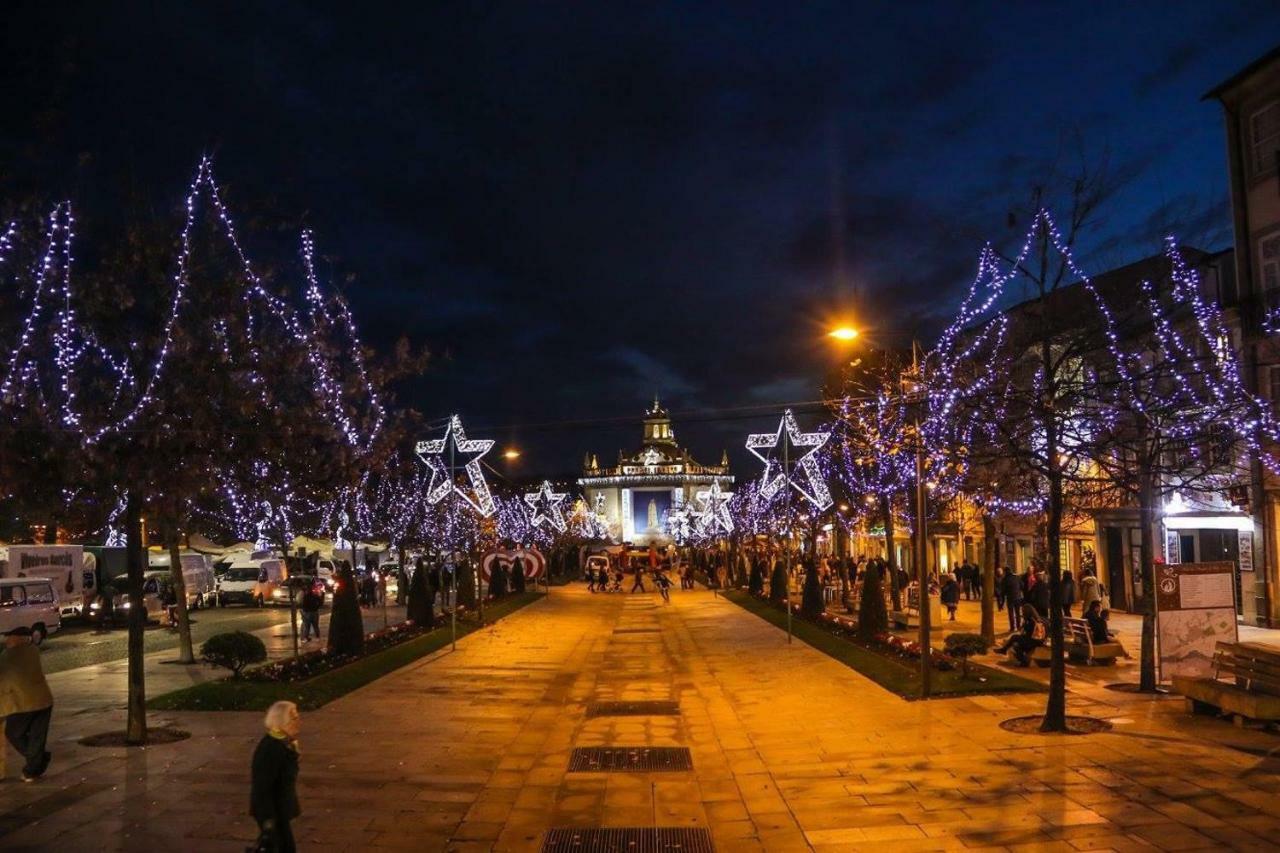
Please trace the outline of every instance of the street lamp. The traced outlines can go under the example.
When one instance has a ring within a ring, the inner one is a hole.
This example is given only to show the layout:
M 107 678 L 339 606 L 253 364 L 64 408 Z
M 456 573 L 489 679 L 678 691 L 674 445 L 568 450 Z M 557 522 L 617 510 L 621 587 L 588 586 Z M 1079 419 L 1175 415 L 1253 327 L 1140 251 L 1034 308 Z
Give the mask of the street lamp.
M 858 330 L 849 326 L 840 326 L 831 330 L 827 335 L 831 338 L 842 341 L 851 341 L 856 339 L 860 336 Z
M 513 461 L 521 457 L 521 453 L 518 449 L 512 448 L 508 448 L 503 453 L 503 458 L 509 461 Z

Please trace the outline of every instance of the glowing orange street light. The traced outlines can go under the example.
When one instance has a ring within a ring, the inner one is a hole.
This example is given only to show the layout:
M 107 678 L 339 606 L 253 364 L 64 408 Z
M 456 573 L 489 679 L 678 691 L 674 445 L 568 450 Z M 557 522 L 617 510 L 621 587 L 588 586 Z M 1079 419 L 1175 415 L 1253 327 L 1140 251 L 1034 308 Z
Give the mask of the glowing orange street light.
M 854 328 L 847 326 L 841 326 L 831 330 L 827 335 L 831 338 L 842 341 L 851 341 L 855 339 L 859 336 L 859 332 Z
M 520 450 L 511 448 L 504 451 L 503 457 L 508 460 L 515 460 L 521 456 Z

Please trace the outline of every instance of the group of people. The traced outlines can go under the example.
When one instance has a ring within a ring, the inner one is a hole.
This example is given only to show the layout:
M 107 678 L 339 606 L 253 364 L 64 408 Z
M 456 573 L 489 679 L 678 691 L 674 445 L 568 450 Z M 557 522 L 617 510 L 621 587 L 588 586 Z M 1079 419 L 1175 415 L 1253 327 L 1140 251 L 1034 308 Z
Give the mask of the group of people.
M 1047 623 L 1052 609 L 1047 573 L 1038 566 L 1020 576 L 1011 569 L 997 569 L 996 606 L 1008 612 L 1010 636 L 995 650 L 1002 653 L 1011 652 L 1020 663 L 1027 666 L 1035 649 L 1047 640 Z M 1093 568 L 1086 568 L 1078 585 L 1069 570 L 1064 570 L 1060 582 L 1061 611 L 1065 618 L 1072 617 L 1072 608 L 1079 599 L 1092 641 L 1096 643 L 1105 643 L 1112 637 L 1108 626 L 1109 602 L 1106 590 Z
M 630 593 L 647 592 L 644 581 L 647 574 L 651 577 L 655 587 L 665 602 L 670 603 L 669 592 L 673 585 L 670 575 L 674 572 L 679 577 L 681 589 L 693 589 L 692 565 L 678 565 L 668 550 L 664 549 L 660 552 L 651 545 L 646 556 L 633 558 L 624 550 L 616 555 L 604 552 L 589 559 L 583 574 L 590 593 L 622 592 L 626 575 L 631 574 L 633 578 Z M 605 562 L 600 562 L 599 557 L 603 557 Z

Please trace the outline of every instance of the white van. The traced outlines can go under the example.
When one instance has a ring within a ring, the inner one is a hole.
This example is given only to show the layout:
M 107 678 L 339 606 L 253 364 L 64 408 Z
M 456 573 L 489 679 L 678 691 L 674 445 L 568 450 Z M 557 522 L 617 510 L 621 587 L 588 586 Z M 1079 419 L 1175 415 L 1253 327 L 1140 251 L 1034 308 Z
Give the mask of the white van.
M 257 560 L 251 559 L 237 561 L 227 568 L 220 581 L 218 589 L 219 604 L 223 606 L 235 603 L 240 603 L 259 607 L 278 599 L 274 594 L 288 576 L 284 561 L 278 558 Z
M 316 562 L 316 575 L 325 586 L 327 590 L 331 593 L 335 590 L 338 578 L 338 573 L 337 566 L 334 560 L 327 558 L 319 558 Z
M 77 616 L 82 614 L 88 601 L 97 595 L 95 569 L 96 559 L 86 554 L 80 545 L 10 545 L 0 568 L 0 577 L 13 579 L 31 577 L 49 579 L 54 583 L 63 616 Z
M 6 632 L 21 627 L 31 628 L 33 644 L 40 645 L 49 634 L 58 630 L 61 625 L 61 613 L 59 600 L 52 580 L 44 578 L 27 577 L 20 579 L 0 579 L 0 632 Z
M 213 604 L 217 586 L 210 558 L 206 555 L 195 553 L 183 553 L 179 558 L 181 563 L 188 608 L 195 609 Z M 147 577 L 160 574 L 170 576 L 170 561 L 166 553 L 162 556 L 153 554 L 150 563 L 151 571 L 145 573 Z

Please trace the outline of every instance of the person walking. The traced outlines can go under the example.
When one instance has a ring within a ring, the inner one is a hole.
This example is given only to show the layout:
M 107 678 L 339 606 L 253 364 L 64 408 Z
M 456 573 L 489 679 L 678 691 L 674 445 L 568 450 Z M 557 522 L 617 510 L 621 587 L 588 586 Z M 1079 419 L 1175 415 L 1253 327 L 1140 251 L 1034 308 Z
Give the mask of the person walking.
M 654 582 L 665 604 L 670 604 L 669 588 L 673 584 L 665 572 L 659 571 L 654 575 Z
M 1003 595 L 1008 614 L 1009 628 L 1010 632 L 1017 631 L 1020 625 L 1020 618 L 1022 599 L 1022 581 L 1011 567 L 1006 569 L 1001 581 L 1003 589 Z
M 251 765 L 250 813 L 258 824 L 260 835 L 256 849 L 292 853 L 296 850 L 290 823 L 301 814 L 296 788 L 299 766 L 299 747 L 300 717 L 296 704 L 286 701 L 279 701 L 270 706 L 264 718 L 266 733 L 255 748 Z
M 23 782 L 33 782 L 46 772 L 52 757 L 46 746 L 52 710 L 53 698 L 43 672 L 39 651 L 32 642 L 32 630 L 22 625 L 5 634 L 4 650 L 0 652 L 0 711 L 5 717 L 4 731 L 6 739 L 24 758 L 22 776 Z
M 319 616 L 323 601 L 323 596 L 313 584 L 307 588 L 302 597 L 301 608 L 303 630 L 302 639 L 303 643 L 310 642 L 312 632 L 317 640 L 321 639 L 319 624 Z
M 1102 597 L 1101 585 L 1094 570 L 1086 569 L 1078 584 L 1078 596 L 1083 611 L 1087 612 L 1091 604 L 1095 601 L 1100 602 Z
M 1005 570 L 997 566 L 993 571 L 994 575 L 994 597 L 997 610 L 1004 610 L 1005 598 L 1003 584 Z
M 1064 570 L 1061 579 L 1061 598 L 1063 615 L 1067 618 L 1072 617 L 1071 609 L 1075 602 L 1077 593 L 1077 587 L 1070 570 Z
M 949 621 L 955 621 L 955 618 L 960 595 L 960 589 L 954 575 L 948 573 L 943 576 L 943 580 L 940 592 L 940 597 L 941 603 L 947 608 L 949 615 Z
M 647 591 L 643 582 L 645 572 L 644 567 L 636 564 L 635 568 L 634 581 L 630 592 L 634 594 L 637 590 L 643 593 Z

